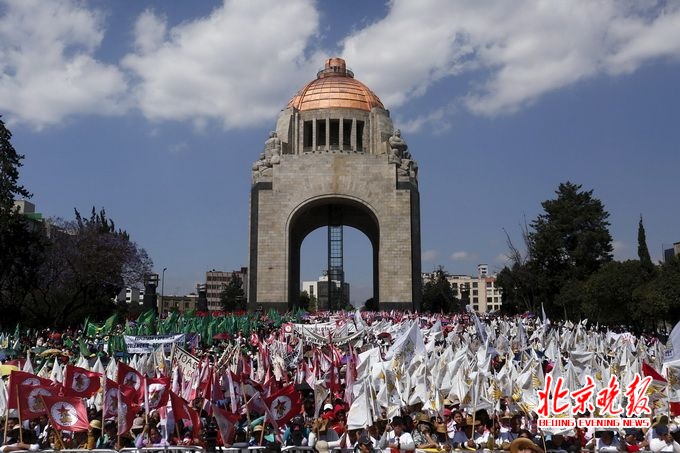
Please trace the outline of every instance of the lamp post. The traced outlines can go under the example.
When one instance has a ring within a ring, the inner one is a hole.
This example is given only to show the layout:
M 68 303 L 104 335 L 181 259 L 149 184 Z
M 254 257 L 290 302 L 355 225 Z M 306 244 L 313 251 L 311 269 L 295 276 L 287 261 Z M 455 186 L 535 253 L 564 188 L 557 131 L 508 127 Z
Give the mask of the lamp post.
M 161 300 L 159 317 L 163 315 L 164 303 L 164 280 L 165 282 L 164 276 L 165 272 L 167 269 L 167 267 L 164 267 L 162 271 L 161 284 Z

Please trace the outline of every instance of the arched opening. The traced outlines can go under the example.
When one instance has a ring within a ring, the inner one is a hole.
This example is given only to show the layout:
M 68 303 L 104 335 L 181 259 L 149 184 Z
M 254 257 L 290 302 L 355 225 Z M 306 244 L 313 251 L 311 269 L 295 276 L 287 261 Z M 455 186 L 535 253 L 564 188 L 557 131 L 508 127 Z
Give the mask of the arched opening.
M 374 296 L 373 287 L 373 255 L 372 245 L 367 236 L 360 231 L 351 227 L 343 226 L 344 260 L 344 281 L 348 286 L 349 295 L 348 299 L 351 304 L 359 308 L 363 306 L 366 300 Z M 328 228 L 323 226 L 313 231 L 305 237 L 302 243 L 300 257 L 301 279 L 302 284 L 300 290 L 306 291 L 309 296 L 314 295 L 318 301 L 321 291 L 327 299 L 327 288 L 317 283 L 327 270 L 328 264 Z
M 369 207 L 357 200 L 341 197 L 325 197 L 309 201 L 295 210 L 288 223 L 289 242 L 288 251 L 288 297 L 289 309 L 293 309 L 299 298 L 301 289 L 300 285 L 301 273 L 301 251 L 303 242 L 308 235 L 317 229 L 329 226 L 329 213 L 331 209 L 341 220 L 341 224 L 359 231 L 367 238 L 372 247 L 373 299 L 379 302 L 379 279 L 378 274 L 379 238 L 379 226 L 376 216 Z

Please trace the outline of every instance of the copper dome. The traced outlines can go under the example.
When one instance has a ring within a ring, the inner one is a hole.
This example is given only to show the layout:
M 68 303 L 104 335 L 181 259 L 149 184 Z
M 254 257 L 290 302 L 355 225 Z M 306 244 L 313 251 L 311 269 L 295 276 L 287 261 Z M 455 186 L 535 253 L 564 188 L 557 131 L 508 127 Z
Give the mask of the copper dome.
M 306 85 L 289 101 L 287 108 L 293 107 L 302 111 L 315 109 L 334 108 L 346 108 L 370 111 L 373 107 L 385 108 L 379 98 L 367 87 L 362 83 L 354 78 L 353 72 L 347 68 L 344 60 L 340 58 L 331 58 L 326 61 L 324 69 L 317 73 L 317 78 Z

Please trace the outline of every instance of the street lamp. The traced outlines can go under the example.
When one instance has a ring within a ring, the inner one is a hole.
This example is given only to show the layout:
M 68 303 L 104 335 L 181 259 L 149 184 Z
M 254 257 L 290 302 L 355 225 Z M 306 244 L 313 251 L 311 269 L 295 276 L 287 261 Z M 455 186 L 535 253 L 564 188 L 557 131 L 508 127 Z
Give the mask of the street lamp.
M 161 307 L 160 314 L 158 315 L 162 316 L 163 312 L 164 304 L 164 280 L 165 282 L 164 276 L 165 272 L 167 269 L 167 267 L 164 267 L 162 271 L 161 284 Z

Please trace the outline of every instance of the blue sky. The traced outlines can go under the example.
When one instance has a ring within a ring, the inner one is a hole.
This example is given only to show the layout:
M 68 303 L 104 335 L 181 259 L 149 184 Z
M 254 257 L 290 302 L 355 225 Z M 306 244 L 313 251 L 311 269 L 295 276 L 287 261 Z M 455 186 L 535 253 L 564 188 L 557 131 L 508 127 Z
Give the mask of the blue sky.
M 479 262 L 500 270 L 507 250 L 504 229 L 519 243 L 519 225 L 540 213 L 540 202 L 553 196 L 558 183 L 570 180 L 593 190 L 609 210 L 616 259 L 635 258 L 637 221 L 643 214 L 651 255 L 660 260 L 662 245 L 680 240 L 679 182 L 680 142 L 680 4 L 674 2 L 589 0 L 567 2 L 447 0 L 373 2 L 357 1 L 257 0 L 223 2 L 0 0 L 0 113 L 13 132 L 13 146 L 26 156 L 20 177 L 45 217 L 73 218 L 73 207 L 88 213 L 92 206 L 101 207 L 149 253 L 159 273 L 166 266 L 165 293 L 191 292 L 209 269 L 236 269 L 247 264 L 248 208 L 251 163 L 256 160 L 281 108 L 297 90 L 310 80 L 328 56 L 343 56 L 359 80 L 367 84 L 385 103 L 419 165 L 423 271 L 442 265 L 451 273 L 473 274 Z M 354 300 L 361 302 L 371 294 L 370 244 L 360 233 L 346 229 L 345 265 Z M 316 279 L 325 264 L 325 231 L 317 230 L 303 243 L 302 279 Z

